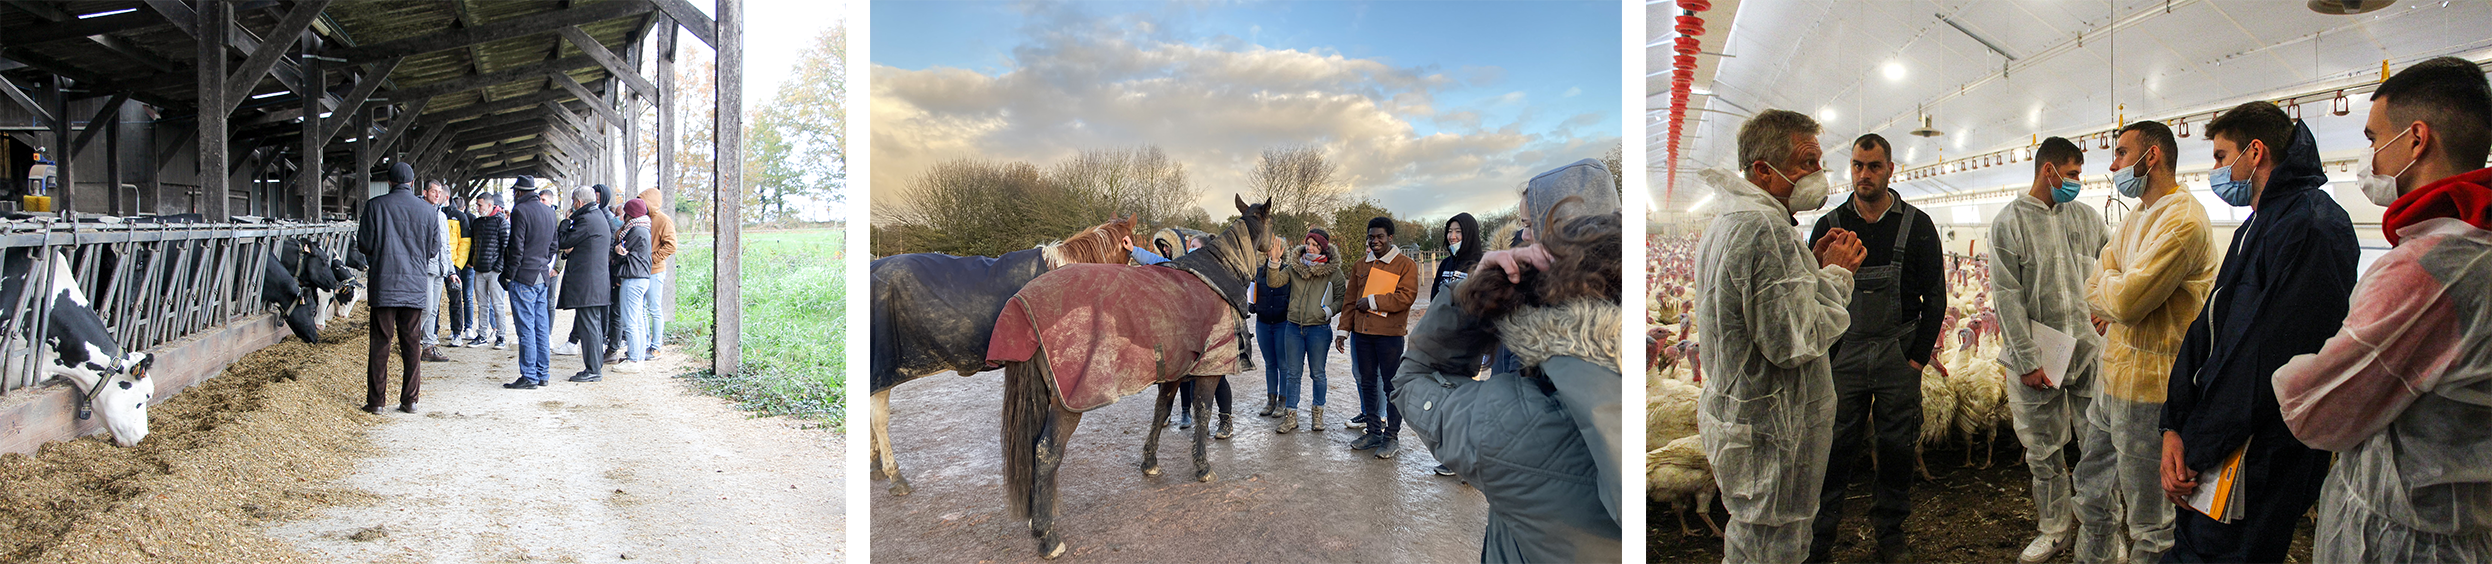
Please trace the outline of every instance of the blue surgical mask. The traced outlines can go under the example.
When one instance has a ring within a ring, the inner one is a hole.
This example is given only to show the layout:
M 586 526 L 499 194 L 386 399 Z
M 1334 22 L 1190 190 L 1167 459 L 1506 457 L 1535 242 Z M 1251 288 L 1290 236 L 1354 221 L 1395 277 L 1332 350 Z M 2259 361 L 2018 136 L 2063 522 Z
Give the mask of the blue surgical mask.
M 2249 178 L 2235 178 L 2230 165 L 2216 168 L 2210 173 L 2209 182 L 2212 189 L 2224 202 L 2235 207 L 2249 206 L 2252 202 L 2252 187 Z M 2239 164 L 2239 156 L 2236 156 L 2235 164 Z
M 2121 197 L 2136 198 L 2141 198 L 2145 185 L 2146 178 L 2138 172 L 2146 165 L 2142 155 L 2138 162 L 2129 167 L 2120 169 L 2116 172 L 2113 181 L 2117 192 Z
M 2080 193 L 2081 185 L 2077 180 L 2067 179 L 2063 177 L 2061 183 L 2054 189 L 2052 194 L 2054 203 L 2067 203 L 2075 200 Z

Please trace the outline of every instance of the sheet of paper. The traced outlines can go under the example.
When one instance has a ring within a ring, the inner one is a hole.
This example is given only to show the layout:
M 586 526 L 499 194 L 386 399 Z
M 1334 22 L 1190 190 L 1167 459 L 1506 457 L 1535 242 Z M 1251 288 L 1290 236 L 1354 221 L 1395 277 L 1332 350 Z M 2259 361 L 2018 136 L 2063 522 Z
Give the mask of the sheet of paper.
M 2049 385 L 2055 388 L 2060 387 L 2065 378 L 2076 343 L 2074 337 L 2050 327 L 2038 321 L 2032 321 L 2030 335 L 2039 355 L 2038 359 Z

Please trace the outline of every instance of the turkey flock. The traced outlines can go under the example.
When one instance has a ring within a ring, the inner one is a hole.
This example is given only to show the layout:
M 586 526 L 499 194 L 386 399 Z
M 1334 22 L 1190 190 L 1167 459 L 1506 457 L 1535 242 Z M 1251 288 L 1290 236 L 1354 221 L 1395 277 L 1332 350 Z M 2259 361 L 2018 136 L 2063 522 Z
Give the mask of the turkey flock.
M 1657 230 L 1647 241 L 1647 491 L 1650 501 L 1667 505 L 1678 520 L 1682 534 L 1694 534 L 1685 517 L 1692 511 L 1714 537 L 1722 533 L 1710 514 L 1717 488 L 1697 430 L 1697 407 L 1705 372 L 1698 354 L 1701 341 L 1694 320 L 1697 233 L 1661 233 Z M 1915 453 L 1953 444 L 1965 445 L 1965 467 L 1989 468 L 1999 431 L 2010 424 L 2004 369 L 1994 361 L 2000 346 L 1999 321 L 1988 297 L 1988 265 L 1982 257 L 1950 254 L 1946 259 L 1949 306 L 1935 354 L 1922 373 L 1922 430 Z M 1934 480 L 1925 462 L 1915 461 L 1924 478 Z

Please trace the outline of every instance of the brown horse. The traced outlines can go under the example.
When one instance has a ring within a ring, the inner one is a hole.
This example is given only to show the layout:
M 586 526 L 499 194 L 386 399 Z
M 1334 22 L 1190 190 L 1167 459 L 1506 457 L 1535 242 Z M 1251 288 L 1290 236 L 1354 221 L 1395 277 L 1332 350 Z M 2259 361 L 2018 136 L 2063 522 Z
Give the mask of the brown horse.
M 1057 242 L 995 257 L 960 257 L 936 253 L 903 254 L 877 259 L 871 263 L 871 418 L 870 449 L 875 475 L 890 477 L 892 495 L 906 495 L 912 490 L 899 470 L 888 436 L 890 389 L 903 382 L 950 370 L 964 376 L 996 368 L 985 360 L 985 349 L 1003 304 L 1025 283 L 1045 272 L 1071 264 L 1124 264 L 1130 256 L 1120 242 L 1131 235 L 1138 217 L 1123 217 L 1084 230 Z
M 1043 556 L 1052 560 L 1067 549 L 1052 527 L 1058 510 L 1056 478 L 1066 446 L 1084 413 L 1156 384 L 1160 391 L 1139 467 L 1146 476 L 1158 475 L 1157 442 L 1179 386 L 1195 385 L 1194 418 L 1209 422 L 1211 400 L 1219 376 L 1236 371 L 1238 356 L 1231 354 L 1248 278 L 1268 249 L 1269 202 L 1251 206 L 1240 200 L 1235 204 L 1241 215 L 1201 248 L 1160 266 L 1075 265 L 1040 276 L 1017 292 L 998 319 L 987 357 L 1006 367 L 1002 446 L 1008 504 L 1015 516 L 1027 517 Z M 1205 451 L 1210 424 L 1193 427 L 1195 479 L 1207 482 L 1215 479 Z

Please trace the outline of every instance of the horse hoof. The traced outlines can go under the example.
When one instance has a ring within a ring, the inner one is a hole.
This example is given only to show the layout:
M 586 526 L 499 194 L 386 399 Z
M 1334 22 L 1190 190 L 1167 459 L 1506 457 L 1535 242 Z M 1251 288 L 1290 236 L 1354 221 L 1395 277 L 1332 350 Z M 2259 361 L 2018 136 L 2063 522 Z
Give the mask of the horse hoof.
M 904 483 L 899 483 L 894 485 L 889 489 L 889 493 L 894 496 L 907 496 L 914 490 Z
M 1161 474 L 1161 470 L 1159 466 L 1155 464 L 1143 466 L 1142 471 L 1145 476 L 1157 476 Z
M 1061 556 L 1068 551 L 1069 546 L 1055 538 L 1053 534 L 1051 534 L 1041 540 L 1041 553 L 1043 559 L 1052 560 Z
M 1210 471 L 1199 472 L 1196 478 L 1199 482 L 1211 482 L 1217 479 L 1216 473 Z

